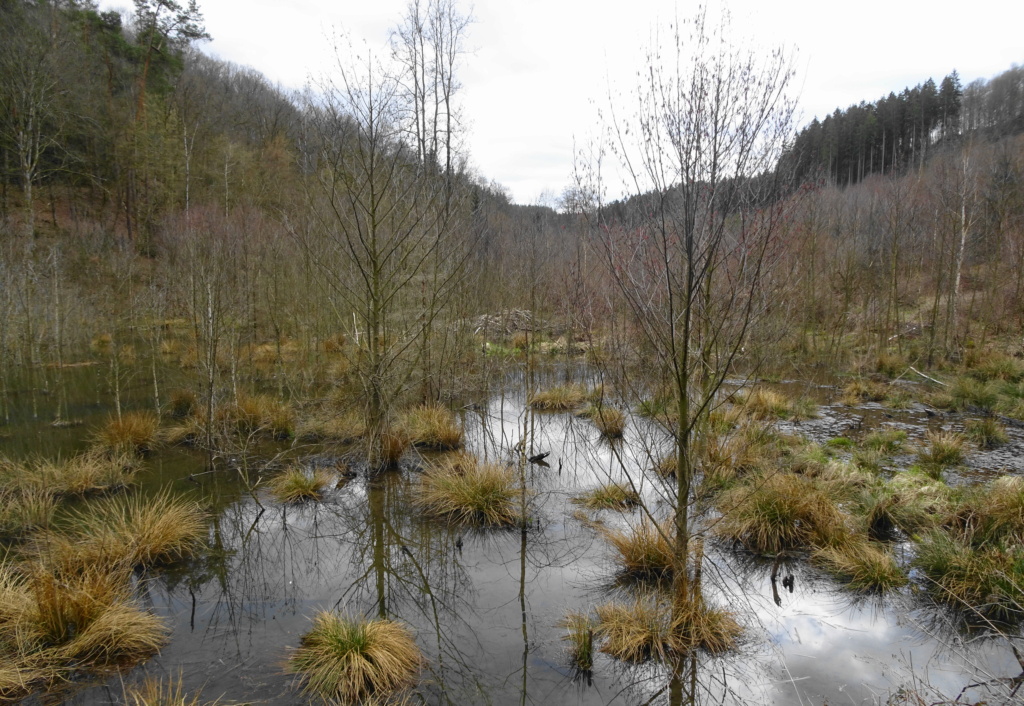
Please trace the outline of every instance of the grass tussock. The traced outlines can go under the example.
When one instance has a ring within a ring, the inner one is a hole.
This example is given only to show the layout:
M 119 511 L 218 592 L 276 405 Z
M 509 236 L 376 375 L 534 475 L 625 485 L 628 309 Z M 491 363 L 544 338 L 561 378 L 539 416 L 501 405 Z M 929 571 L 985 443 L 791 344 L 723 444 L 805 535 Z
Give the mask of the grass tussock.
M 449 409 L 436 404 L 418 406 L 402 414 L 400 425 L 412 444 L 419 448 L 443 451 L 455 450 L 463 445 L 463 430 L 456 417 Z
M 300 466 L 291 466 L 274 477 L 268 484 L 270 491 L 276 500 L 283 503 L 299 503 L 307 501 L 317 501 L 321 499 L 325 491 L 331 484 L 333 479 L 331 474 L 324 468 L 317 468 L 309 470 Z
M 181 419 L 194 415 L 199 411 L 199 401 L 196 393 L 190 390 L 185 390 L 179 389 L 171 392 L 168 404 L 168 412 L 171 417 Z
M 829 494 L 810 479 L 789 473 L 774 473 L 753 477 L 722 495 L 717 504 L 723 516 L 714 529 L 718 535 L 740 543 L 750 551 L 765 554 L 775 554 L 792 549 L 827 546 L 844 534 L 844 520 L 835 502 Z
M 958 501 L 944 523 L 954 536 L 971 546 L 981 548 L 1003 545 L 1024 544 L 1024 478 L 1017 476 L 1004 476 L 984 486 L 975 486 L 961 491 Z
M 133 598 L 129 572 L 125 567 L 113 572 L 106 567 L 86 566 L 78 573 L 56 576 L 35 563 L 17 572 L 9 565 L 0 566 L 0 698 L 12 701 L 81 673 L 131 665 L 152 655 L 166 642 L 168 631 L 160 619 L 139 607 Z
M 627 420 L 625 413 L 618 408 L 606 405 L 591 405 L 581 414 L 593 422 L 603 437 L 607 439 L 618 439 L 623 437 Z
M 156 496 L 146 497 L 136 494 L 101 499 L 73 513 L 66 529 L 43 533 L 34 539 L 32 553 L 47 566 L 63 573 L 73 573 L 91 565 L 104 567 L 133 566 L 148 566 L 189 556 L 200 547 L 206 536 L 206 514 L 195 501 L 162 492 Z
M 887 455 L 897 454 L 901 452 L 907 439 L 907 432 L 903 430 L 887 428 L 888 429 L 880 429 L 870 433 L 864 437 L 862 444 L 865 448 L 878 450 Z
M 561 412 L 574 410 L 582 405 L 586 401 L 587 391 L 583 386 L 575 384 L 557 386 L 531 395 L 528 401 L 528 405 L 535 410 Z
M 353 443 L 364 437 L 366 433 L 366 425 L 364 419 L 359 413 L 352 411 L 337 414 L 326 411 L 321 411 L 302 419 L 297 423 L 295 431 L 296 438 L 301 441 L 314 443 L 328 441 L 343 444 Z
M 997 382 L 985 382 L 969 377 L 960 377 L 955 379 L 949 389 L 948 394 L 952 408 L 962 411 L 982 412 L 987 413 L 992 411 L 999 402 L 999 391 L 1000 387 Z
M 844 405 L 855 406 L 867 402 L 880 402 L 885 400 L 889 394 L 889 386 L 883 383 L 877 382 L 868 378 L 859 378 L 851 381 L 844 387 L 841 401 Z
M 159 419 L 154 413 L 146 411 L 133 411 L 110 417 L 106 423 L 97 433 L 96 437 L 97 443 L 101 448 L 116 453 L 126 453 L 141 454 L 146 453 L 156 448 L 158 440 Z
M 965 356 L 964 366 L 970 376 L 975 379 L 984 382 L 995 380 L 1014 383 L 1024 380 L 1024 361 L 997 351 L 988 350 L 984 351 L 971 351 Z
M 885 511 L 894 526 L 911 536 L 931 529 L 944 522 L 954 508 L 953 491 L 949 486 L 925 472 L 906 471 L 897 474 L 885 484 L 884 493 L 891 498 Z
M 293 438 L 295 429 L 295 414 L 290 406 L 265 395 L 239 395 L 235 403 L 218 407 L 214 415 L 216 425 L 228 432 L 242 437 L 255 436 L 266 436 L 281 440 Z
M 965 424 L 965 435 L 981 449 L 990 449 L 1009 442 L 1009 436 L 1004 426 L 996 419 L 992 417 L 983 417 L 985 418 L 968 420 Z
M 35 459 L 24 462 L 15 462 L 0 458 L 0 488 L 13 493 L 60 496 L 78 496 L 118 489 L 131 483 L 139 469 L 138 459 L 131 453 L 111 453 L 95 448 L 65 460 L 57 459 Z
M 516 476 L 512 469 L 493 463 L 482 463 L 468 454 L 457 454 L 452 458 L 429 469 L 415 491 L 414 502 L 429 514 L 446 519 L 453 525 L 480 525 L 488 527 L 510 526 L 521 522 L 520 491 Z
M 1024 617 L 1024 550 L 1018 545 L 977 548 L 937 530 L 919 544 L 914 564 L 927 577 L 932 595 L 939 601 L 973 612 L 988 619 L 1005 620 L 1017 620 Z
M 704 601 L 694 601 L 681 605 L 674 605 L 652 597 L 641 597 L 630 603 L 609 603 L 598 606 L 595 610 L 597 619 L 596 635 L 601 643 L 600 650 L 619 660 L 636 663 L 651 659 L 667 662 L 676 656 L 702 649 L 715 655 L 733 648 L 742 630 L 729 612 L 708 606 Z
M 371 460 L 373 465 L 379 468 L 392 468 L 396 466 L 410 446 L 410 441 L 404 430 L 396 426 L 384 430 L 371 441 Z
M 907 577 L 890 552 L 886 551 L 882 545 L 864 540 L 854 540 L 817 550 L 812 556 L 812 560 L 848 584 L 853 590 L 865 592 L 884 592 L 907 585 Z
M 670 522 L 658 525 L 644 518 L 638 525 L 625 529 L 610 528 L 606 527 L 599 530 L 603 539 L 609 543 L 615 552 L 617 562 L 623 574 L 632 578 L 644 580 L 655 580 L 669 577 L 673 574 L 674 560 L 674 527 Z
M 185 687 L 181 673 L 176 676 L 163 679 L 148 675 L 141 683 L 125 687 L 124 703 L 130 706 L 215 706 L 220 703 L 219 699 L 212 702 L 204 701 L 199 693 L 189 694 Z
M 927 436 L 927 447 L 918 451 L 918 462 L 926 471 L 936 477 L 945 469 L 963 463 L 965 456 L 966 438 L 962 435 L 954 432 L 941 431 L 937 432 L 929 432 Z
M 631 485 L 624 483 L 607 483 L 573 498 L 572 502 L 582 505 L 586 508 L 596 510 L 605 509 L 626 510 L 631 509 L 639 505 L 641 500 L 640 496 Z
M 737 397 L 737 401 L 746 416 L 759 420 L 785 419 L 790 417 L 792 412 L 792 404 L 789 398 L 782 393 L 765 387 L 754 387 L 742 399 Z
M 413 685 L 423 664 L 423 658 L 410 630 L 398 622 L 383 619 L 373 620 L 346 617 L 334 613 L 322 612 L 313 618 L 313 628 L 302 637 L 301 646 L 293 652 L 288 662 L 288 672 L 299 675 L 304 692 L 329 702 L 354 703 L 376 698 L 385 698 L 390 694 Z
M 586 673 L 592 671 L 594 662 L 595 640 L 595 630 L 598 624 L 590 614 L 573 611 L 568 613 L 559 623 L 559 627 L 565 628 L 567 632 L 562 639 L 569 643 L 569 659 L 574 669 Z
M 51 524 L 57 508 L 57 498 L 46 490 L 33 488 L 22 492 L 0 489 L 0 537 L 12 537 L 21 536 L 34 530 L 47 528 Z

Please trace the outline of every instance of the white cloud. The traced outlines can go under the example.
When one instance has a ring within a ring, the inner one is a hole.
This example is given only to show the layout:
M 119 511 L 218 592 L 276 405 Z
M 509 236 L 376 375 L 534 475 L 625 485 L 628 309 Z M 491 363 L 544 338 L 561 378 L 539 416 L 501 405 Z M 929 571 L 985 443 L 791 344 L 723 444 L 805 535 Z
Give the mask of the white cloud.
M 464 107 L 470 130 L 467 141 L 472 161 L 483 175 L 508 186 L 516 200 L 529 203 L 544 189 L 560 192 L 571 176 L 573 139 L 593 132 L 597 105 L 607 105 L 608 85 L 628 88 L 643 62 L 643 47 L 657 21 L 663 27 L 676 16 L 676 4 L 667 0 L 594 1 L 576 0 L 478 1 L 466 45 L 474 52 L 465 58 L 462 74 Z M 932 77 L 938 82 L 955 67 L 965 84 L 977 77 L 990 77 L 1024 60 L 1019 28 L 1024 25 L 1024 4 L 981 0 L 950 13 L 933 3 L 872 0 L 842 5 L 797 0 L 769 3 L 757 0 L 731 2 L 735 30 L 753 46 L 785 45 L 798 48 L 796 84 L 805 121 L 861 101 L 869 101 Z M 406 0 L 301 0 L 285 3 L 269 0 L 200 0 L 212 40 L 205 49 L 223 59 L 252 66 L 286 87 L 300 88 L 309 76 L 320 76 L 333 62 L 329 36 L 340 30 L 384 49 L 390 28 L 399 22 Z M 684 16 L 693 6 L 681 3 L 679 13 Z

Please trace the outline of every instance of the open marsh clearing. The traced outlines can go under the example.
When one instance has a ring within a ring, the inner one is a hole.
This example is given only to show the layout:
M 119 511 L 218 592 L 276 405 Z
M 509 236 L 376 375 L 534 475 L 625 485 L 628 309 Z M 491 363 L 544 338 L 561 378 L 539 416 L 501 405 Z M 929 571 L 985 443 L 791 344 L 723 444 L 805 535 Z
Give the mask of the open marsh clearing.
M 628 412 L 623 440 L 607 441 L 592 420 L 564 412 L 530 410 L 523 377 L 514 376 L 503 391 L 460 411 L 466 450 L 478 459 L 507 467 L 512 475 L 512 503 L 528 521 L 503 527 L 477 527 L 430 517 L 416 501 L 418 486 L 441 452 L 410 450 L 396 469 L 370 478 L 346 447 L 265 441 L 245 461 L 230 455 L 208 473 L 205 454 L 187 448 L 163 447 L 145 457 L 135 482 L 147 494 L 163 488 L 200 502 L 209 514 L 204 547 L 187 558 L 134 571 L 138 603 L 165 622 L 170 636 L 158 654 L 121 675 L 95 681 L 78 672 L 54 686 L 56 698 L 75 704 L 123 703 L 122 685 L 181 673 L 186 689 L 233 702 L 291 704 L 306 698 L 285 666 L 320 611 L 397 620 L 409 627 L 424 658 L 413 697 L 426 703 L 639 703 L 671 699 L 664 667 L 654 660 L 628 665 L 596 649 L 589 674 L 573 668 L 562 622 L 566 615 L 632 596 L 644 584 L 623 574 L 604 534 L 639 525 L 643 511 L 630 506 L 590 510 L 573 501 L 600 486 L 631 483 L 652 513 L 665 506 L 665 480 L 653 470 L 671 443 L 656 423 Z M 1010 644 L 1020 640 L 1017 627 L 967 626 L 960 613 L 930 599 L 921 570 L 910 568 L 908 586 L 879 595 L 854 592 L 807 559 L 808 552 L 798 548 L 773 558 L 757 555 L 709 532 L 704 547 L 704 586 L 709 605 L 730 610 L 743 631 L 735 649 L 714 656 L 697 652 L 698 703 L 884 703 L 910 691 L 1010 703 L 1011 680 L 1022 671 Z M 917 407 L 899 411 L 870 402 L 851 406 L 838 403 L 839 389 L 792 382 L 775 386 L 791 392 L 797 385 L 824 404 L 811 419 L 768 423 L 823 445 L 838 437 L 860 440 L 880 428 L 906 432 L 904 444 L 881 463 L 889 474 L 905 473 L 930 428 L 963 429 L 964 417 Z M 31 453 L 70 454 L 81 449 L 110 410 L 101 403 L 70 404 L 82 426 L 52 430 L 25 417 L 12 417 L 0 450 L 15 458 Z M 1018 468 L 1024 434 L 1010 426 L 1009 441 L 991 452 L 969 451 L 965 465 L 942 472 L 952 485 L 977 483 Z M 268 458 L 267 478 L 288 463 L 328 478 L 317 502 L 281 503 L 256 479 Z M 897 563 L 910 567 L 915 544 L 897 535 L 888 541 Z M 538 386 L 553 385 L 569 374 L 560 369 Z M 840 461 L 855 454 L 837 443 L 833 458 Z M 80 390 L 88 388 L 89 374 L 78 371 Z M 32 409 L 20 399 L 11 409 Z

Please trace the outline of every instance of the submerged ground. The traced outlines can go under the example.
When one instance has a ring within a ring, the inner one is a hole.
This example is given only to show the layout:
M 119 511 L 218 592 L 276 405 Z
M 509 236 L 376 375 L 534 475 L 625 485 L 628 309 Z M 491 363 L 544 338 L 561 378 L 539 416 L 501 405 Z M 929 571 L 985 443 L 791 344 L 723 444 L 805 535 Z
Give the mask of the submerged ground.
M 205 549 L 192 558 L 141 574 L 137 585 L 145 605 L 170 624 L 170 640 L 158 655 L 127 673 L 90 686 L 88 678 L 59 692 L 71 704 L 120 703 L 124 686 L 149 674 L 181 676 L 187 688 L 232 702 L 292 704 L 302 699 L 284 665 L 319 610 L 335 610 L 351 615 L 388 616 L 411 625 L 427 663 L 416 692 L 426 703 L 642 703 L 664 697 L 664 669 L 652 662 L 629 666 L 600 653 L 590 674 L 572 668 L 560 622 L 568 611 L 584 611 L 630 590 L 598 528 L 636 524 L 638 510 L 582 510 L 572 499 L 604 483 L 632 478 L 650 507 L 658 507 L 664 481 L 651 469 L 668 442 L 659 426 L 630 412 L 622 441 L 605 441 L 591 422 L 568 413 L 535 412 L 527 407 L 527 387 L 553 385 L 568 378 L 591 379 L 593 370 L 554 368 L 530 382 L 513 374 L 493 393 L 459 411 L 469 452 L 516 468 L 530 524 L 510 529 L 466 529 L 429 518 L 412 501 L 412 493 L 432 453 L 409 451 L 398 469 L 370 478 L 344 446 L 263 442 L 248 458 L 222 457 L 211 473 L 205 453 L 182 447 L 162 448 L 148 456 L 138 482 L 145 490 L 166 487 L 201 500 L 212 512 Z M 926 599 L 912 571 L 909 587 L 879 596 L 853 592 L 795 551 L 773 559 L 739 549 L 720 539 L 706 545 L 706 591 L 712 603 L 732 610 L 745 631 L 736 649 L 723 655 L 700 657 L 698 703 L 880 704 L 909 692 L 1011 701 L 1006 681 L 1022 671 L 1010 643 L 1017 633 L 965 626 L 958 613 Z M 111 411 L 100 389 L 102 370 L 75 371 L 67 417 L 83 424 L 53 429 L 46 378 L 13 386 L 0 452 L 12 457 L 70 454 L 88 444 L 93 430 Z M 837 384 L 788 379 L 773 387 L 823 404 L 815 418 L 775 423 L 780 430 L 820 442 L 881 428 L 904 429 L 912 442 L 931 428 L 961 428 L 965 417 L 913 404 L 897 410 L 876 403 L 842 404 Z M 240 472 L 277 457 L 331 472 L 331 487 L 319 502 L 281 504 Z M 1005 472 L 1020 473 L 1024 434 L 1011 425 L 1009 441 L 993 451 L 973 453 L 961 468 L 947 475 L 952 484 L 980 482 Z M 897 560 L 908 562 L 913 545 L 895 543 Z M 910 454 L 890 460 L 896 470 L 913 462 Z M 522 462 L 524 456 L 547 451 L 543 463 Z M 132 395 L 146 395 L 141 382 Z

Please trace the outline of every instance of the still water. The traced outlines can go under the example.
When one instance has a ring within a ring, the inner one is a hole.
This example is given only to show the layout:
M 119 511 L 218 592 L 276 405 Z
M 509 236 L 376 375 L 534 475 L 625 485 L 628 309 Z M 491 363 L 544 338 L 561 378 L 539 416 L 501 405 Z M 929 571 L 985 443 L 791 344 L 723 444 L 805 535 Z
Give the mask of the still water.
M 435 704 L 591 704 L 669 702 L 666 673 L 656 664 L 628 666 L 599 654 L 592 675 L 579 676 L 571 669 L 559 620 L 569 611 L 585 610 L 630 590 L 618 581 L 611 553 L 592 525 L 638 523 L 639 513 L 604 510 L 581 516 L 573 496 L 607 481 L 634 480 L 650 507 L 664 507 L 665 485 L 649 469 L 667 445 L 661 432 L 640 418 L 630 418 L 625 439 L 611 446 L 590 423 L 568 414 L 539 414 L 527 410 L 522 385 L 513 380 L 507 390 L 463 411 L 468 449 L 481 457 L 515 464 L 528 506 L 529 526 L 512 530 L 466 531 L 426 518 L 411 504 L 411 490 L 428 458 L 410 452 L 399 470 L 376 477 L 341 478 L 321 503 L 283 506 L 261 491 L 247 492 L 234 458 L 207 472 L 205 456 L 186 449 L 165 449 L 150 456 L 140 483 L 153 488 L 168 485 L 201 498 L 214 511 L 205 553 L 153 574 L 140 583 L 145 603 L 173 627 L 170 641 L 160 654 L 126 675 L 77 690 L 66 702 L 84 705 L 122 702 L 122 684 L 151 675 L 182 675 L 188 689 L 201 689 L 206 699 L 281 705 L 304 702 L 283 665 L 319 610 L 338 610 L 352 615 L 385 616 L 410 624 L 428 661 L 413 701 Z M 1020 673 L 1006 639 L 956 631 L 954 618 L 911 588 L 882 598 L 857 597 L 798 557 L 778 567 L 778 578 L 793 578 L 786 586 L 772 582 L 773 562 L 707 542 L 705 589 L 711 601 L 732 610 L 746 631 L 737 650 L 719 657 L 698 657 L 696 703 L 819 704 L 882 704 L 904 687 L 954 697 L 966 686 Z M 81 393 L 103 387 L 101 370 L 77 371 L 65 414 L 80 426 L 51 427 L 53 375 L 12 389 L 0 452 L 9 456 L 70 454 L 83 446 L 111 409 L 103 392 Z M 346 449 L 266 448 L 267 455 L 284 451 L 304 464 L 333 467 Z M 520 462 L 520 451 L 549 453 L 545 465 Z M 144 381 L 126 391 L 126 403 L 144 404 Z M 979 699 L 985 689 L 973 687 L 966 694 Z

